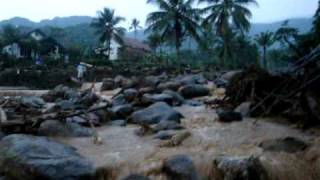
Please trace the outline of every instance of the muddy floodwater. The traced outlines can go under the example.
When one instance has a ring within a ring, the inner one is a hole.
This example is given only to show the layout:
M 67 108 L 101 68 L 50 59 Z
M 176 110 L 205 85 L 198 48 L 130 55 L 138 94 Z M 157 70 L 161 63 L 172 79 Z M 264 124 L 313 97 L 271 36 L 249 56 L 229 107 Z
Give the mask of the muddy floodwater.
M 186 154 L 192 157 L 197 169 L 202 177 L 212 177 L 208 179 L 215 179 L 211 176 L 213 160 L 217 157 L 223 155 L 227 155 L 233 157 L 245 157 L 254 156 L 259 158 L 266 170 L 270 179 L 293 180 L 315 180 L 320 179 L 320 139 L 310 133 L 303 132 L 288 124 L 274 123 L 275 120 L 259 119 L 255 125 L 255 119 L 246 118 L 242 122 L 226 123 L 221 123 L 217 121 L 217 115 L 215 110 L 209 109 L 203 106 L 193 107 L 185 105 L 176 109 L 184 115 L 182 123 L 191 134 L 179 146 L 173 147 L 165 147 L 161 146 L 161 141 L 154 139 L 152 135 L 140 137 L 134 133 L 139 127 L 134 125 L 130 125 L 126 127 L 112 127 L 106 126 L 97 129 L 102 141 L 101 145 L 94 144 L 92 138 L 62 138 L 57 140 L 70 145 L 76 148 L 78 152 L 94 163 L 96 167 L 103 169 L 113 170 L 114 177 L 121 178 L 133 172 L 149 176 L 153 179 L 165 179 L 161 172 L 162 163 L 167 158 L 173 155 L 182 154 Z M 285 137 L 294 137 L 300 139 L 311 145 L 307 149 L 301 152 L 294 153 L 278 152 L 266 152 L 258 145 L 265 140 L 270 140 Z

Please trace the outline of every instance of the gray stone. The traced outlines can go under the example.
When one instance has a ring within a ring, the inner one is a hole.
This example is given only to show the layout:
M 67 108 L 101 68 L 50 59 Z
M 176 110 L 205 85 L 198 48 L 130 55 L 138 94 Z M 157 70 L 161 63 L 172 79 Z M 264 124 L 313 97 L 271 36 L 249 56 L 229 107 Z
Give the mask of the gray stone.
M 285 137 L 287 138 L 276 139 L 263 141 L 259 146 L 265 150 L 263 151 L 279 152 L 294 153 L 299 152 L 304 150 L 309 146 L 305 142 L 299 139 L 292 137 Z
M 205 96 L 209 95 L 210 92 L 208 88 L 202 85 L 188 85 L 181 87 L 179 90 L 179 92 L 183 97 L 188 98 L 192 98 Z
M 168 82 L 160 83 L 157 88 L 158 89 L 161 91 L 166 90 L 168 90 L 177 91 L 181 85 L 179 82 L 171 81 Z
M 204 106 L 205 104 L 204 103 L 197 100 L 187 100 L 183 102 L 185 103 L 184 104 L 188 105 L 189 106 L 197 107 L 200 106 Z
M 44 100 L 42 98 L 33 96 L 29 96 L 31 97 L 23 97 L 21 101 L 21 103 L 25 106 L 35 108 L 41 108 L 46 104 Z
M 127 124 L 128 123 L 124 120 L 117 120 L 113 121 L 109 124 L 112 126 L 125 127 Z
M 254 157 L 229 157 L 223 156 L 214 160 L 214 165 L 213 169 L 214 171 L 213 173 L 216 179 L 233 180 L 267 180 L 269 179 L 266 172 L 259 159 Z
M 229 123 L 237 121 L 242 121 L 243 117 L 242 117 L 241 113 L 236 112 L 232 111 L 221 111 L 223 112 L 218 112 L 219 121 L 222 122 Z
M 184 128 L 178 123 L 174 121 L 162 121 L 160 122 L 159 123 L 155 125 L 154 129 L 157 133 L 159 131 L 170 130 L 180 130 Z
M 126 105 L 120 105 L 112 107 L 110 110 L 112 118 L 113 119 L 119 119 L 126 118 L 133 112 L 133 108 L 132 105 L 128 104 L 124 104 Z
M 57 108 L 63 110 L 71 110 L 76 109 L 76 107 L 75 102 L 74 102 L 70 100 L 61 100 L 63 101 L 59 101 L 56 105 Z
M 71 122 L 63 123 L 62 122 L 55 120 L 49 120 L 44 122 L 40 125 L 40 126 L 38 130 L 38 134 L 44 136 L 51 136 L 70 137 L 89 137 L 93 135 L 93 131 L 91 129 L 87 128 L 75 123 L 69 123 Z
M 126 100 L 130 102 L 137 98 L 139 94 L 139 92 L 135 89 L 126 89 L 123 93 Z
M 173 105 L 178 106 L 184 103 L 185 101 L 185 99 L 177 92 L 170 90 L 166 90 L 161 93 L 166 94 L 167 94 L 171 96 L 172 96 L 173 100 Z
M 150 105 L 154 103 L 161 102 L 165 102 L 171 105 L 173 104 L 173 97 L 171 95 L 167 94 L 145 94 L 141 99 L 142 103 L 145 105 Z
M 197 84 L 205 84 L 207 81 L 205 77 L 201 74 L 198 74 L 194 75 L 188 75 L 176 78 L 178 79 L 176 80 L 182 84 L 186 85 Z
M 112 105 L 115 106 L 123 105 L 128 103 L 124 95 L 122 94 L 120 94 L 116 96 L 112 99 Z
M 154 139 L 167 140 L 172 138 L 176 133 L 177 132 L 171 131 L 162 131 L 158 132 L 158 133 L 154 135 Z
M 189 180 L 198 180 L 200 179 L 193 162 L 189 156 L 185 155 L 178 155 L 171 157 L 167 160 L 164 162 L 164 166 L 163 168 L 169 178 L 170 179 Z
M 73 147 L 61 144 L 44 137 L 38 137 L 26 135 L 11 135 L 2 139 L 0 143 L 0 168 L 6 177 L 14 179 L 32 180 L 36 179 L 61 180 L 76 180 L 93 179 L 95 171 L 93 164 L 78 154 Z
M 144 78 L 142 82 L 145 87 L 156 87 L 160 82 L 160 78 L 156 76 L 148 76 Z
M 160 103 L 156 103 L 147 108 L 137 111 L 132 114 L 130 119 L 135 123 L 140 124 L 156 124 L 162 121 L 174 121 L 178 123 L 180 123 L 180 119 L 183 117 L 179 112 L 175 110 L 167 104 L 163 102 L 158 102 Z
M 250 102 L 245 102 L 241 104 L 235 109 L 235 112 L 242 113 L 240 114 L 244 117 L 247 117 L 250 113 L 250 108 L 252 103 Z

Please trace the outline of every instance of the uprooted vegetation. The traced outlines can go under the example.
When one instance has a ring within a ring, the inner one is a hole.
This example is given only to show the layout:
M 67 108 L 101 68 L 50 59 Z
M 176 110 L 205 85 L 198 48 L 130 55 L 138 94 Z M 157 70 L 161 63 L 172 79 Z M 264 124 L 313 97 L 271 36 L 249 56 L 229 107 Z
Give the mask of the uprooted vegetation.
M 251 102 L 250 114 L 253 116 L 282 116 L 286 117 L 292 121 L 298 121 L 304 126 L 319 125 L 320 115 L 319 117 L 320 103 L 319 85 L 320 81 L 320 69 L 317 61 L 319 57 L 319 49 L 316 49 L 315 51 L 296 62 L 287 72 L 277 73 L 272 74 L 262 69 L 255 67 L 251 67 L 235 75 L 230 81 L 227 88 L 226 93 L 229 102 L 235 106 L 237 106 L 244 102 Z

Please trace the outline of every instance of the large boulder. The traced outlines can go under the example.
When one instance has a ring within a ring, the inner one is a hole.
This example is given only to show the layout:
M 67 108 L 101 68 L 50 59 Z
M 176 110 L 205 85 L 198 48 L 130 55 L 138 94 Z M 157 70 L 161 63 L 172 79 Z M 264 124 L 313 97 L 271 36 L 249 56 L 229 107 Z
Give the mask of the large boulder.
M 139 92 L 135 89 L 131 89 L 133 88 L 124 90 L 123 94 L 126 100 L 130 102 L 137 98 L 139 94 Z
M 42 98 L 34 96 L 29 96 L 31 97 L 23 97 L 21 101 L 22 104 L 27 107 L 32 108 L 41 108 L 45 105 L 45 101 Z
M 156 124 L 162 121 L 174 121 L 178 123 L 180 123 L 180 119 L 183 117 L 179 112 L 175 110 L 166 103 L 162 102 L 160 102 L 152 105 L 147 108 L 137 111 L 132 114 L 130 119 L 135 123 L 140 124 Z
M 200 179 L 197 172 L 193 162 L 191 158 L 189 156 L 185 155 L 178 155 L 171 157 L 164 162 L 163 170 L 167 175 L 169 179 L 189 180 L 198 180 Z
M 259 159 L 254 157 L 232 157 L 222 156 L 214 160 L 214 164 L 213 171 L 214 179 L 233 180 L 267 180 L 268 178 L 267 174 Z
M 186 98 L 192 98 L 205 96 L 209 95 L 210 91 L 208 88 L 202 85 L 198 85 L 192 84 L 194 85 L 187 85 L 180 88 L 179 91 L 182 96 Z
M 41 124 L 38 130 L 38 134 L 44 136 L 50 136 L 69 137 L 89 137 L 93 135 L 93 131 L 90 129 L 82 126 L 78 124 L 69 122 L 63 123 L 59 121 L 55 120 L 47 120 Z
M 299 139 L 292 137 L 288 137 L 284 138 L 268 140 L 263 141 L 259 146 L 265 151 L 278 152 L 294 153 L 299 152 L 304 150 L 309 146 L 305 142 Z
M 180 94 L 177 92 L 170 90 L 165 90 L 161 93 L 163 94 L 167 94 L 171 96 L 172 96 L 173 100 L 173 105 L 177 106 L 182 105 L 185 101 L 184 97 Z
M 176 80 L 178 82 L 185 85 L 198 84 L 204 84 L 208 81 L 207 80 L 202 74 L 196 74 L 194 75 L 189 75 L 177 77 Z
M 160 82 L 160 77 L 156 76 L 148 76 L 144 78 L 142 82 L 143 86 L 148 87 L 156 87 Z
M 181 85 L 181 83 L 174 81 L 170 81 L 168 82 L 160 83 L 157 88 L 158 89 L 161 91 L 164 90 L 168 90 L 177 91 Z
M 0 142 L 0 168 L 5 176 L 11 179 L 24 180 L 36 180 L 40 179 L 57 180 L 76 180 L 93 179 L 95 171 L 92 163 L 80 156 L 73 147 L 72 147 L 55 142 L 44 137 L 37 137 L 26 135 L 11 135 L 4 138 Z
M 126 118 L 133 112 L 133 108 L 132 105 L 128 104 L 124 104 L 126 105 L 121 105 L 115 106 L 110 109 L 111 114 L 111 118 L 114 119 L 119 119 Z
M 120 94 L 116 96 L 112 99 L 112 105 L 115 106 L 124 105 L 128 103 L 125 96 L 122 94 Z
M 182 126 L 178 123 L 174 121 L 163 121 L 159 122 L 159 123 L 155 125 L 154 130 L 156 132 L 167 130 L 179 130 L 183 129 L 183 126 Z
M 232 111 L 220 111 L 222 112 L 218 112 L 219 121 L 222 122 L 229 123 L 233 122 L 242 121 L 243 118 L 241 113 Z
M 173 97 L 171 95 L 167 94 L 144 94 L 141 99 L 142 104 L 149 105 L 153 104 L 154 103 L 161 102 L 165 102 L 171 105 L 173 104 Z

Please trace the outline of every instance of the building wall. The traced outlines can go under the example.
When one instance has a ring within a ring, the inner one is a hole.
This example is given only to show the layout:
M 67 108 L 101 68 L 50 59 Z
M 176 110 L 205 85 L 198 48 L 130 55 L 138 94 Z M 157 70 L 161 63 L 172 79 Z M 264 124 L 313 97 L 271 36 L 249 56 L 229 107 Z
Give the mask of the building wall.
M 16 58 L 20 58 L 21 56 L 21 49 L 17 43 L 13 43 L 13 44 L 5 46 L 2 50 L 3 55 L 4 54 L 7 54 Z
M 122 46 L 113 40 L 111 41 L 111 45 L 110 60 L 114 61 L 112 60 L 118 60 L 119 58 L 119 50 L 121 47 Z

